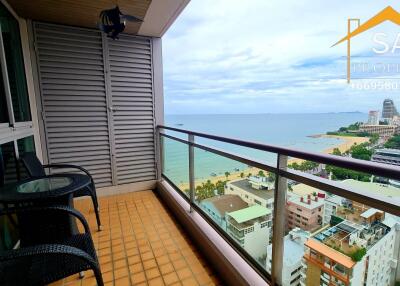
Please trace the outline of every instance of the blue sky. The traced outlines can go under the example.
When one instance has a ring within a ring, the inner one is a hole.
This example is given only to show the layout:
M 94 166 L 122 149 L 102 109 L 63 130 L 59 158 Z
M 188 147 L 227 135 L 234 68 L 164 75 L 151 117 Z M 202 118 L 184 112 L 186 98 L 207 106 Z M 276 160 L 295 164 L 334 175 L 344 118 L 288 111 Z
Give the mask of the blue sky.
M 296 1 L 280 0 L 192 0 L 164 37 L 163 44 L 165 110 L 167 114 L 240 113 L 289 113 L 367 111 L 373 109 L 381 109 L 383 99 L 392 98 L 400 109 L 400 81 L 398 90 L 373 90 L 357 89 L 345 83 L 346 59 L 346 42 L 336 47 L 330 47 L 347 34 L 347 18 L 359 18 L 364 22 L 389 5 L 400 12 L 400 5 L 399 1 L 343 0 L 334 1 L 300 0 Z M 356 37 L 352 43 L 352 54 L 355 62 L 380 62 L 372 52 L 373 43 L 372 38 L 374 33 L 383 32 L 388 33 L 388 42 L 390 46 L 400 31 L 400 27 L 390 23 L 385 23 L 369 32 Z M 399 56 L 400 48 L 397 53 L 389 55 L 388 62 Z M 352 80 L 355 84 L 361 80 Z

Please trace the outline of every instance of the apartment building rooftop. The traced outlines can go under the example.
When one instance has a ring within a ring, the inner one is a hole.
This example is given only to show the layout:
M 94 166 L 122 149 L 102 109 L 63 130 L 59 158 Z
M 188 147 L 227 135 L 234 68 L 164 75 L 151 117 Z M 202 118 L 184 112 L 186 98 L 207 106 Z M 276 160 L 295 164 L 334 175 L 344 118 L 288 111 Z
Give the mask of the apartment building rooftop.
M 294 194 L 290 194 L 289 192 L 288 197 L 288 204 L 294 204 L 310 210 L 320 207 L 324 206 L 324 200 L 315 196 L 308 195 L 306 196 L 301 196 Z
M 222 217 L 226 213 L 237 211 L 248 207 L 248 204 L 240 198 L 241 197 L 237 195 L 233 195 L 227 194 L 229 195 L 225 195 L 217 196 L 205 199 L 202 202 L 202 204 L 208 204 L 206 203 L 212 204 Z
M 383 153 L 381 154 L 396 155 L 400 156 L 400 150 L 398 149 L 382 148 L 384 149 L 380 149 L 376 150 L 377 155 L 378 154 Z
M 227 214 L 234 219 L 239 223 L 243 223 L 263 216 L 271 214 L 271 210 L 268 209 L 264 207 L 258 205 L 254 205 L 249 207 L 229 213 Z
M 273 199 L 274 197 L 274 191 L 270 189 L 266 190 L 260 190 L 253 188 L 247 179 L 241 179 L 243 180 L 239 180 L 230 182 L 228 183 L 230 184 L 241 189 L 246 191 L 256 196 L 266 200 Z
M 372 194 L 381 195 L 388 197 L 393 197 L 393 200 L 394 199 L 400 195 L 400 188 L 395 187 L 391 185 L 372 182 L 364 182 L 351 179 L 348 179 L 341 182 L 341 183 L 347 186 L 347 187 L 359 189 Z
M 305 242 L 305 246 L 310 247 L 308 248 L 312 249 L 321 254 L 328 257 L 337 263 L 338 263 L 350 269 L 351 268 L 356 264 L 351 258 L 346 255 L 341 253 L 322 243 L 314 239 L 310 239 Z
M 298 195 L 303 196 L 310 194 L 317 193 L 321 193 L 322 191 L 318 189 L 305 184 L 296 184 L 291 186 L 291 192 Z
M 289 235 L 285 237 L 284 244 L 284 258 L 283 256 L 284 261 L 284 265 L 289 267 L 296 264 L 300 261 L 304 254 L 304 244 L 300 242 L 289 237 Z
M 254 225 L 254 223 L 259 222 L 259 223 L 264 222 L 268 220 L 268 216 L 271 215 L 272 211 L 271 210 L 261 206 L 257 205 L 253 205 L 253 206 L 230 213 L 227 213 L 227 217 L 230 224 L 234 225 L 237 229 L 243 229 Z

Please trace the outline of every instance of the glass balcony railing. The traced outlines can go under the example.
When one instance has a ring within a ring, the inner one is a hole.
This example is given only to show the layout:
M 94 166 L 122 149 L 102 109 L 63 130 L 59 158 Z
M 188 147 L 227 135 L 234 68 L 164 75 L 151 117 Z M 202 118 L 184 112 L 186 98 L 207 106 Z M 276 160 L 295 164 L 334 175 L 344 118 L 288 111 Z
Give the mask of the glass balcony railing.
M 289 286 L 293 280 L 303 285 L 318 285 L 325 283 L 332 285 L 395 285 L 397 264 L 400 256 L 398 244 L 400 233 L 400 188 L 386 183 L 392 180 L 399 181 L 400 171 L 397 167 L 337 156 L 311 153 L 166 127 L 158 127 L 158 133 L 162 143 L 159 151 L 163 170 L 162 175 L 188 202 L 192 210 L 198 212 L 266 281 Z M 226 143 L 227 149 L 240 151 L 239 147 L 229 149 L 228 144 L 257 150 L 257 158 L 251 158 L 214 147 Z M 297 171 L 289 168 L 296 159 L 311 162 L 319 171 L 314 173 Z M 350 179 L 338 176 L 347 171 L 358 176 Z M 275 162 L 267 160 L 275 155 Z

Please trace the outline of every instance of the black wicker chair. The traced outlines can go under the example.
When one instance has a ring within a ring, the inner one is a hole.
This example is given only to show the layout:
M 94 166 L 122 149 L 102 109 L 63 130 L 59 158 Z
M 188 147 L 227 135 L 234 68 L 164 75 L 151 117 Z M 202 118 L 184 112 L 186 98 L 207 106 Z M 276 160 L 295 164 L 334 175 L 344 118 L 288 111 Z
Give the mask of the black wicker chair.
M 74 197 L 90 196 L 92 200 L 94 207 L 98 228 L 98 230 L 101 230 L 101 224 L 99 212 L 99 207 L 98 202 L 94 180 L 88 171 L 80 166 L 68 164 L 56 164 L 42 165 L 40 161 L 34 152 L 25 152 L 21 157 L 21 161 L 22 161 L 30 176 L 31 177 L 41 177 L 46 176 L 45 169 L 49 168 L 50 169 L 54 168 L 55 169 L 73 169 L 78 170 L 84 173 L 91 178 L 91 186 L 74 193 Z
M 34 245 L 30 245 L 21 241 L 21 248 L 7 251 L 0 253 L 0 285 L 5 286 L 13 286 L 17 285 L 36 286 L 48 284 L 69 276 L 75 274 L 88 270 L 92 270 L 97 281 L 98 286 L 104 286 L 99 264 L 93 243 L 88 225 L 82 214 L 75 210 L 65 206 L 52 206 L 50 207 L 15 209 L 2 213 L 3 215 L 13 213 L 26 215 L 40 213 L 46 213 L 50 216 L 54 213 L 66 215 L 78 219 L 82 224 L 84 229 L 84 233 L 80 233 L 66 237 L 62 237 L 58 234 L 50 235 L 43 235 L 41 244 Z

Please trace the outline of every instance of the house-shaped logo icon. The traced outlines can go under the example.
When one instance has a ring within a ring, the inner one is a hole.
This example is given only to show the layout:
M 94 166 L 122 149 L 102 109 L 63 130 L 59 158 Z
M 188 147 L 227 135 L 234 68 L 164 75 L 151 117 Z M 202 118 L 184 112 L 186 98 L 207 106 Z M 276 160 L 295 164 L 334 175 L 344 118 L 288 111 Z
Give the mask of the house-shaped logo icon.
M 347 40 L 347 82 L 350 83 L 350 77 L 351 79 L 350 70 L 350 50 L 351 52 L 350 45 L 350 39 L 366 31 L 371 29 L 384 22 L 389 21 L 395 24 L 400 25 L 400 13 L 395 10 L 390 6 L 388 6 L 373 17 L 361 25 L 360 24 L 360 19 L 348 19 L 348 34 L 333 45 L 332 47 L 337 45 Z M 356 21 L 359 26 L 353 31 L 351 31 L 351 22 Z

